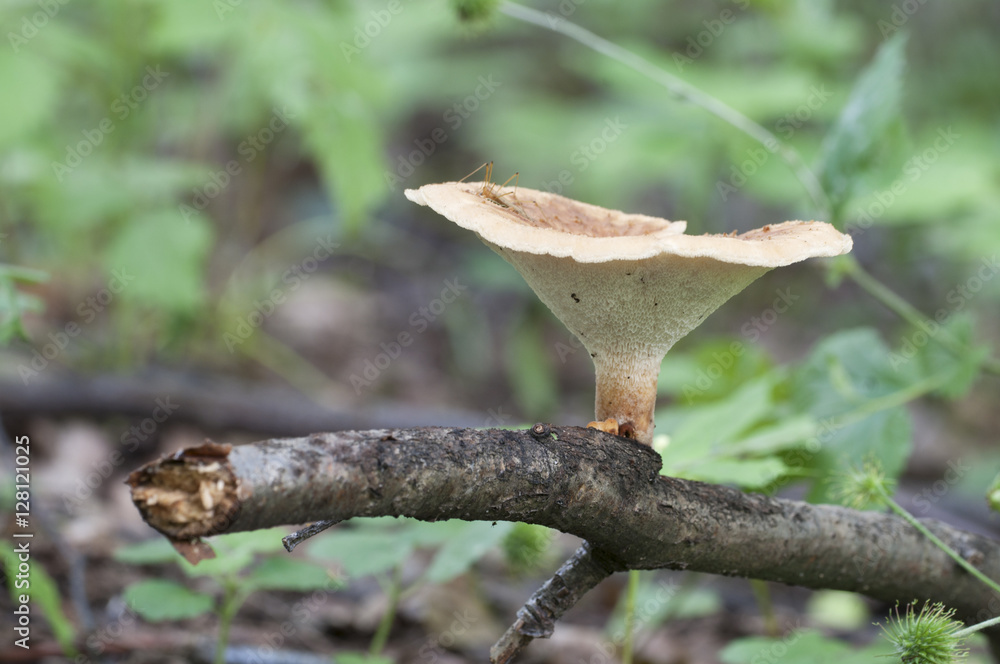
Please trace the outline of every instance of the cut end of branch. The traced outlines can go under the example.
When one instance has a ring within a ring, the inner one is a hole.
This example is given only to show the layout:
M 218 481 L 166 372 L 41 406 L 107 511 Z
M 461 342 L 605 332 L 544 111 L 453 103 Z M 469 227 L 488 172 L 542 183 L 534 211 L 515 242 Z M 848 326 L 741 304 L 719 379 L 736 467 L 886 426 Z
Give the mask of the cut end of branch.
M 133 501 L 147 523 L 170 539 L 179 552 L 192 563 L 215 555 L 199 538 L 223 532 L 238 514 L 240 503 L 240 484 L 228 460 L 232 445 L 208 442 L 200 446 L 183 450 L 174 455 L 147 464 L 130 475 L 127 482 L 131 487 Z

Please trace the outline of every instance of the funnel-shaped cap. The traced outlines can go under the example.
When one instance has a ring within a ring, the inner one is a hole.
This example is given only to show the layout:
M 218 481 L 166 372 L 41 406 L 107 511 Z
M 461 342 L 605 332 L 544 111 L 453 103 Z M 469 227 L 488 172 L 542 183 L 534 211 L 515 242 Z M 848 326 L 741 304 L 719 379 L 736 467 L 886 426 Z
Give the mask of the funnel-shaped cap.
M 582 342 L 594 360 L 597 378 L 596 419 L 615 418 L 621 430 L 650 445 L 658 374 L 664 353 L 723 303 L 772 268 L 819 256 L 834 256 L 851 251 L 852 239 L 823 222 L 790 221 L 737 235 L 684 236 L 686 224 L 592 206 L 554 194 L 522 188 L 515 190 L 473 183 L 443 183 L 404 192 L 411 201 L 428 206 L 459 225 L 477 233 L 483 241 L 517 269 L 540 298 Z

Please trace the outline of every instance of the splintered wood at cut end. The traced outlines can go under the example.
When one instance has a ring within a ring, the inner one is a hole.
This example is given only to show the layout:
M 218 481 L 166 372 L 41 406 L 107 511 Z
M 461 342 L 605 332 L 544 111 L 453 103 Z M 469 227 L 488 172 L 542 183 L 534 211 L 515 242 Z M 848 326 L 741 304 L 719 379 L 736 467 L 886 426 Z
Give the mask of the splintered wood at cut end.
M 201 542 L 199 538 L 225 531 L 238 513 L 240 501 L 239 483 L 228 460 L 232 445 L 218 444 L 209 441 L 200 446 L 183 450 L 145 465 L 131 474 L 127 481 L 131 488 L 133 501 L 148 524 L 169 538 L 180 553 L 191 562 L 215 556 L 209 547 Z

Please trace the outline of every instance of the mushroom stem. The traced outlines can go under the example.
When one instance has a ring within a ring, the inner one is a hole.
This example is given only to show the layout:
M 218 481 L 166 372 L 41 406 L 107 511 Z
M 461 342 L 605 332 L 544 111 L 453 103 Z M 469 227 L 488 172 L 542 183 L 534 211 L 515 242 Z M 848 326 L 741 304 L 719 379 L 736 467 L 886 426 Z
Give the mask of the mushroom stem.
M 639 352 L 620 350 L 610 352 L 592 351 L 596 374 L 595 416 L 598 421 L 611 418 L 617 421 L 619 426 L 619 435 L 634 438 L 646 445 L 652 445 L 654 422 L 653 418 L 657 392 L 657 379 L 666 348 L 649 348 Z

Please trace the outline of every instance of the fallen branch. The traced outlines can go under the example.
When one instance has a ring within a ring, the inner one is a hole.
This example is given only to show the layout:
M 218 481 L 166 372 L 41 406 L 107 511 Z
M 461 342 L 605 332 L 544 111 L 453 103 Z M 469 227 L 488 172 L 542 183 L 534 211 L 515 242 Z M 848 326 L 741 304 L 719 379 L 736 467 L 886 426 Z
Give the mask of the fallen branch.
M 447 422 L 459 426 L 481 426 L 487 418 L 484 414 L 458 409 L 429 409 L 397 402 L 366 401 L 365 405 L 325 406 L 291 388 L 256 384 L 247 380 L 212 375 L 156 369 L 133 375 L 84 375 L 65 372 L 34 378 L 27 384 L 19 377 L 0 375 L 0 412 L 8 419 L 48 416 L 128 417 L 145 418 L 158 406 L 168 411 L 172 422 L 189 422 L 214 430 L 255 432 L 259 435 L 305 435 L 309 432 L 374 427 L 418 426 Z
M 647 446 L 591 429 L 539 425 L 524 431 L 429 428 L 339 432 L 294 439 L 270 440 L 239 447 L 209 443 L 148 464 L 130 475 L 133 499 L 147 522 L 197 558 L 203 554 L 201 536 L 325 520 L 340 521 L 359 516 L 407 516 L 429 521 L 445 519 L 522 521 L 551 527 L 585 538 L 605 570 L 670 568 L 761 579 L 808 587 L 847 590 L 890 602 L 929 599 L 954 607 L 964 621 L 980 621 L 1000 614 L 1000 599 L 903 520 L 890 515 L 746 494 L 731 488 L 660 476 L 661 458 Z M 1000 579 L 1000 542 L 928 520 L 929 529 L 992 579 Z M 570 592 L 574 601 L 592 585 L 594 575 L 580 573 L 536 594 L 538 607 L 555 607 L 554 618 L 566 609 L 551 599 Z M 1000 640 L 995 631 L 990 636 L 995 649 Z

